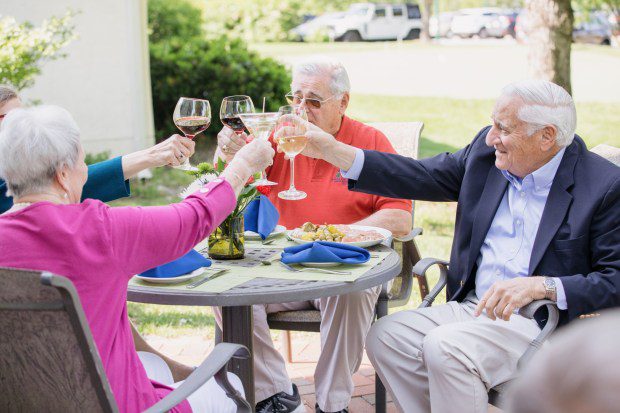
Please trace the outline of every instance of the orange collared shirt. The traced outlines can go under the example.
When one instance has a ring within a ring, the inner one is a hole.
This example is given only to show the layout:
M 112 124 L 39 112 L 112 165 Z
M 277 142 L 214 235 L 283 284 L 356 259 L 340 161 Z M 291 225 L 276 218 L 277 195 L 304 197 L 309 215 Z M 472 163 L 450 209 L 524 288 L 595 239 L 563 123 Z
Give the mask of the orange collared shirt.
M 290 162 L 284 159 L 284 153 L 277 153 L 273 164 L 267 171 L 267 178 L 279 184 L 271 187 L 269 198 L 279 211 L 280 215 L 279 224 L 291 229 L 299 226 L 308 221 L 318 224 L 330 223 L 335 224 L 350 224 L 361 220 L 382 209 L 400 209 L 411 212 L 412 204 L 410 200 L 397 199 L 349 191 L 346 178 L 342 177 L 338 168 L 322 160 L 299 155 L 295 159 L 295 185 L 297 189 L 306 192 L 308 196 L 302 200 L 291 201 L 282 199 L 277 196 L 278 192 L 288 189 L 290 182 Z M 344 116 L 339 130 L 336 136 L 337 140 L 361 149 L 395 153 L 394 149 L 384 134 L 374 128 Z

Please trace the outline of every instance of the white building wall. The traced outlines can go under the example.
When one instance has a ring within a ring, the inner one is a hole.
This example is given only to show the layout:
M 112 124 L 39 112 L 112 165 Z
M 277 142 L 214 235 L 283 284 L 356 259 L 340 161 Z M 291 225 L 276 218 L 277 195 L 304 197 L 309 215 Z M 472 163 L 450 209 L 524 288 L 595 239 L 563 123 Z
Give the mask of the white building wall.
M 114 156 L 151 146 L 154 142 L 154 132 L 149 70 L 147 26 L 147 0 L 1 0 L 0 15 L 12 15 L 18 22 L 29 21 L 38 26 L 45 19 L 53 15 L 60 16 L 69 8 L 80 13 L 73 18 L 77 38 L 66 47 L 67 58 L 44 63 L 42 74 L 36 77 L 34 86 L 21 92 L 25 101 L 33 100 L 48 104 L 57 104 L 69 110 L 80 127 L 86 153 L 97 153 L 108 150 Z

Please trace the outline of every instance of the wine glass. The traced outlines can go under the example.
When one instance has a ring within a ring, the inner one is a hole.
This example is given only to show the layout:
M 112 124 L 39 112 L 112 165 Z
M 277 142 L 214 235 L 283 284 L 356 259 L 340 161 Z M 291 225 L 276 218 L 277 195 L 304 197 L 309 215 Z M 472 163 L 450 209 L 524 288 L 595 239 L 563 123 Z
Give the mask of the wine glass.
M 175 108 L 173 116 L 173 120 L 178 129 L 189 139 L 194 139 L 195 136 L 208 128 L 211 121 L 211 110 L 209 102 L 203 99 L 181 97 L 178 101 Z M 198 170 L 189 163 L 189 159 L 185 158 L 183 163 L 174 167 L 183 170 Z
M 245 126 L 242 120 L 240 119 L 239 114 L 244 113 L 254 113 L 254 106 L 250 97 L 243 95 L 236 95 L 234 96 L 225 97 L 222 101 L 220 109 L 220 119 L 222 123 L 230 128 L 238 135 L 240 135 L 244 132 Z
M 278 112 L 280 116 L 276 124 L 276 132 L 274 136 L 276 136 L 280 148 L 290 159 L 290 186 L 288 190 L 279 192 L 277 197 L 287 200 L 300 200 L 307 197 L 306 193 L 295 188 L 294 181 L 294 164 L 295 156 L 301 152 L 305 147 L 307 143 L 307 138 L 305 134 L 307 130 L 307 114 L 305 110 L 298 105 L 292 106 L 281 106 Z
M 267 141 L 276 124 L 279 114 L 278 112 L 264 112 L 260 113 L 241 113 L 239 116 L 250 133 L 257 139 L 261 139 Z M 267 180 L 264 171 L 261 171 L 261 178 L 253 183 L 252 186 L 264 186 L 277 185 L 277 183 Z

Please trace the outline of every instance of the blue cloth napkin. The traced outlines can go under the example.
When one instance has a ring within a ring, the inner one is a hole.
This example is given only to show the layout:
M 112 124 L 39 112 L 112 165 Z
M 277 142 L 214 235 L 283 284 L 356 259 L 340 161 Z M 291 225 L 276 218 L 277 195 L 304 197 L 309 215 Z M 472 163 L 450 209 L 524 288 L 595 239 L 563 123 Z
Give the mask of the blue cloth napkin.
M 190 273 L 202 267 L 208 267 L 211 265 L 211 261 L 203 256 L 198 252 L 192 249 L 185 255 L 173 261 L 148 270 L 140 274 L 139 276 L 155 278 L 171 278 L 176 277 Z
M 297 246 L 285 248 L 282 254 L 281 261 L 287 264 L 306 262 L 334 262 L 354 264 L 359 264 L 367 262 L 370 257 L 370 253 L 365 249 L 354 246 L 338 243 L 319 241 L 303 244 Z
M 263 240 L 270 234 L 271 234 L 277 225 L 279 218 L 279 213 L 276 208 L 265 195 L 262 195 L 250 203 L 246 208 L 244 212 L 244 226 L 246 231 L 252 231 L 258 233 Z

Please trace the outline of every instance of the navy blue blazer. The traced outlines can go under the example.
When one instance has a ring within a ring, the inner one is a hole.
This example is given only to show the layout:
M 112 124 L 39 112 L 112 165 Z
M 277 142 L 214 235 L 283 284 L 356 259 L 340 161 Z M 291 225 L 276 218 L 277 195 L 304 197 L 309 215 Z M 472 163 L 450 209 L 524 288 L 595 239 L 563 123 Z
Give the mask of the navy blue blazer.
M 82 200 L 89 198 L 98 199 L 104 202 L 109 201 L 130 195 L 129 181 L 125 180 L 122 168 L 122 157 L 117 157 L 112 159 L 94 164 L 88 167 L 88 179 L 83 189 Z M 12 197 L 6 196 L 6 183 L 0 179 L 0 214 L 11 208 L 13 204 Z
M 620 304 L 620 168 L 588 150 L 580 138 L 575 136 L 574 141 L 567 147 L 551 187 L 535 240 L 529 266 L 529 274 L 560 277 L 566 293 L 568 310 L 561 312 L 560 324 L 564 324 L 578 316 Z M 507 187 L 508 182 L 495 165 L 494 149 L 486 146 L 485 139 L 490 127 L 485 127 L 468 146 L 453 154 L 445 153 L 430 158 L 417 160 L 397 155 L 365 150 L 365 162 L 358 181 L 349 180 L 349 190 L 397 198 L 432 201 L 458 201 L 455 232 L 451 253 L 447 287 L 447 299 L 461 301 L 475 286 L 476 262 L 483 242 Z

